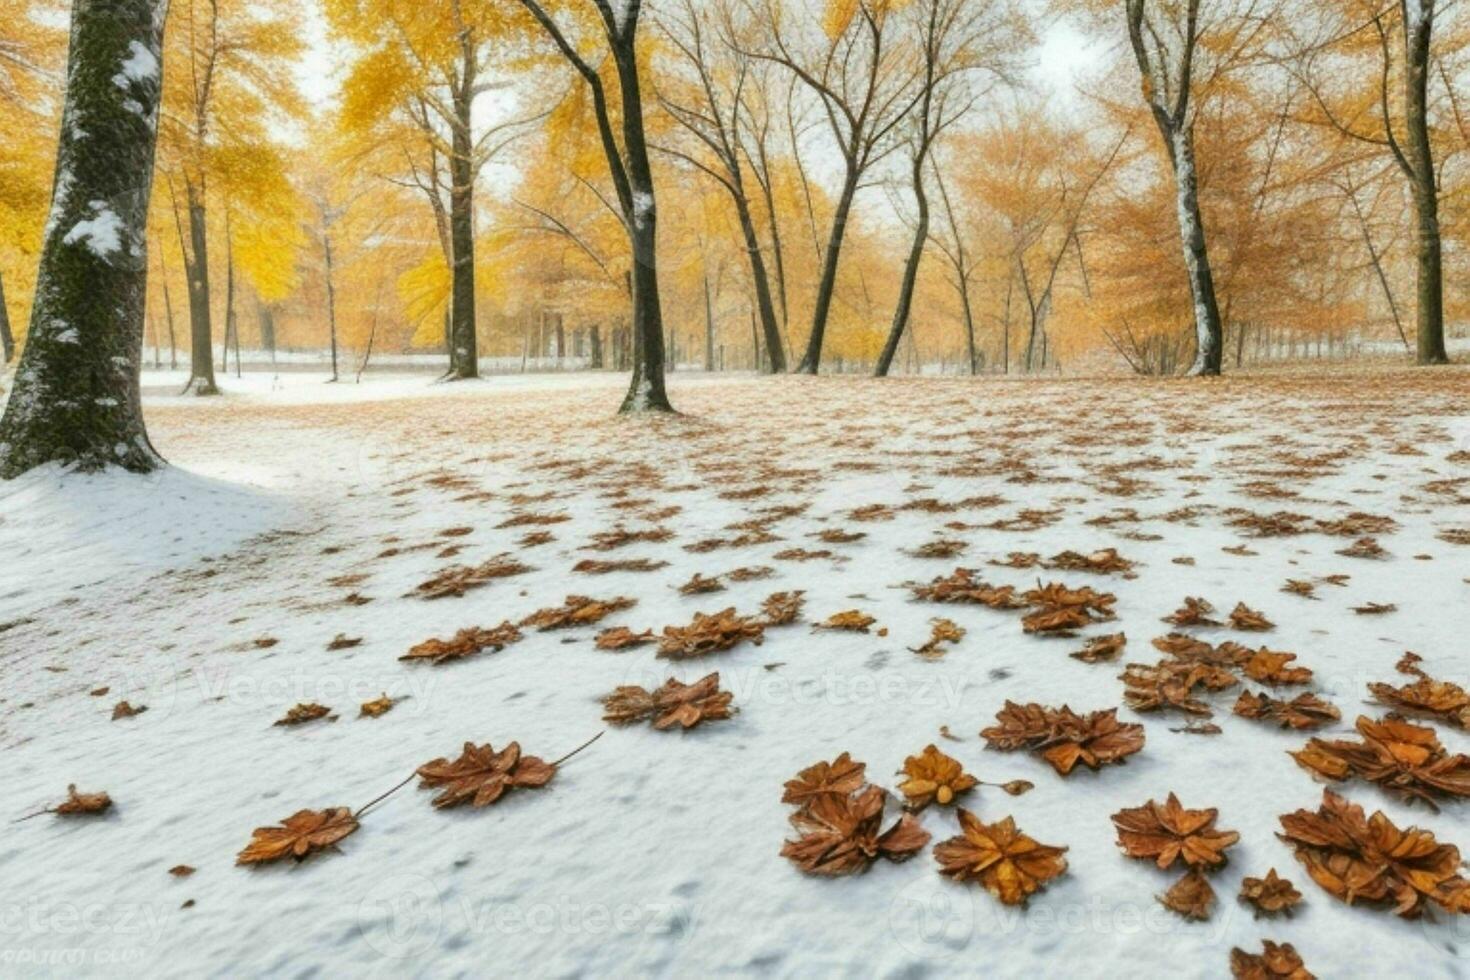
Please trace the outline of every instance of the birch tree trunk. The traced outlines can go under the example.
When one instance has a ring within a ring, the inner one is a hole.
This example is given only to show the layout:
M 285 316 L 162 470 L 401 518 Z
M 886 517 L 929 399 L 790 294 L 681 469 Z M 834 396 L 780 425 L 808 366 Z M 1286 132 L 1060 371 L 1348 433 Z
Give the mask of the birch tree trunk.
M 87 472 L 115 465 L 138 473 L 154 470 L 163 463 L 148 439 L 141 409 L 140 382 L 147 276 L 146 233 L 161 88 L 161 52 L 167 0 L 73 0 L 65 102 L 50 214 L 45 234 L 27 343 L 0 427 L 0 477 L 10 479 L 44 463 L 59 463 Z

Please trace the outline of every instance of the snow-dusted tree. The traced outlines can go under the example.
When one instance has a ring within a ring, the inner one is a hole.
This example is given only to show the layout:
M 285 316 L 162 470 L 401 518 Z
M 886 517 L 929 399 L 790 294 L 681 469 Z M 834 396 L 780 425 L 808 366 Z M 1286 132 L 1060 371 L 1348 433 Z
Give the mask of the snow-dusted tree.
M 627 230 L 633 261 L 633 366 L 630 387 L 620 412 L 673 411 L 665 391 L 665 351 L 657 266 L 657 210 L 643 109 L 637 38 L 644 0 L 585 0 L 572 15 L 597 21 L 598 28 L 580 34 L 570 31 L 538 0 L 519 0 L 558 51 L 584 81 L 592 99 L 600 140 L 614 185 L 621 219 Z M 622 136 L 621 146 L 614 131 L 613 114 L 598 66 L 604 57 L 610 60 L 617 79 Z M 591 41 L 600 51 L 589 60 L 579 49 L 577 41 Z M 596 44 L 596 34 L 603 35 L 602 44 Z
M 113 465 L 144 473 L 162 464 L 146 435 L 139 393 L 147 277 L 146 226 L 152 179 L 161 83 L 161 49 L 167 0 L 74 0 L 65 99 L 50 215 L 45 233 L 29 332 L 9 403 L 0 424 L 0 477 L 12 478 L 44 463 L 61 462 L 89 472 Z

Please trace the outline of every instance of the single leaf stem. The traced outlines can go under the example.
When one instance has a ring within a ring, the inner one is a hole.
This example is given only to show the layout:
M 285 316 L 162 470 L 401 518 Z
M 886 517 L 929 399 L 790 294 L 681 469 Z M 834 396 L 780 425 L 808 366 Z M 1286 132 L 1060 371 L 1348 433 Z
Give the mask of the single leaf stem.
M 358 809 L 354 815 L 354 819 L 361 819 L 368 810 L 389 797 L 405 786 L 417 776 L 417 771 L 414 771 L 407 777 L 388 791 L 382 794 L 362 807 Z
M 605 734 L 605 729 L 569 753 L 551 763 L 551 767 L 556 767 L 567 761 L 587 748 L 599 739 Z

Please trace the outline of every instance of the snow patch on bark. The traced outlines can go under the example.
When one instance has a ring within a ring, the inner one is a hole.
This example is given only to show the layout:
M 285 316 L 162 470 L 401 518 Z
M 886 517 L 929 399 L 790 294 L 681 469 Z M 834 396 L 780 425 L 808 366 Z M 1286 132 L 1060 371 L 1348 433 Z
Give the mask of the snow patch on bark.
M 88 204 L 93 213 L 93 217 L 78 222 L 63 238 L 63 244 L 85 243 L 94 254 L 105 260 L 122 249 L 122 241 L 125 229 L 122 220 L 105 201 L 93 201 Z

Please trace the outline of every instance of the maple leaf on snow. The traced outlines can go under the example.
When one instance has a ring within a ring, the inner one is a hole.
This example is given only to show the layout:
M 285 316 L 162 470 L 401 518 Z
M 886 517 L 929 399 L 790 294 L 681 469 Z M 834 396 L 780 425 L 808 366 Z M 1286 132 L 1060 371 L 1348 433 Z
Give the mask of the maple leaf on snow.
M 1128 857 L 1153 860 L 1162 871 L 1181 861 L 1190 868 L 1215 868 L 1227 863 L 1225 851 L 1239 841 L 1238 832 L 1217 830 L 1215 824 L 1219 812 L 1214 808 L 1194 810 L 1184 808 L 1175 794 L 1170 793 L 1164 805 L 1152 800 L 1141 807 L 1123 809 L 1111 816 L 1118 833 L 1118 842 Z
M 615 724 L 630 724 L 652 717 L 654 729 L 663 730 L 678 725 L 687 730 L 704 721 L 725 720 L 733 716 L 735 710 L 732 706 L 733 694 L 719 689 L 720 674 L 715 672 L 692 684 L 686 685 L 671 677 L 659 688 L 651 692 L 639 686 L 620 686 L 603 699 L 605 720 Z
M 1048 882 L 1066 871 L 1065 848 L 1041 844 L 1017 830 L 1014 819 L 1009 816 L 994 824 L 985 824 L 971 812 L 962 808 L 957 811 L 962 834 L 935 845 L 934 854 L 942 875 L 958 881 L 978 880 L 990 893 L 1006 905 L 1022 905 Z
M 805 807 L 820 797 L 829 795 L 846 796 L 860 789 L 865 784 L 865 763 L 853 760 L 848 752 L 844 752 L 831 762 L 821 761 L 801 770 L 796 777 L 786 782 L 782 802 Z
M 907 860 L 928 844 L 930 836 L 910 814 L 905 813 L 886 831 L 880 831 L 887 794 L 881 787 L 871 785 L 855 795 L 823 795 L 813 798 L 809 804 L 791 816 L 790 821 L 801 836 L 784 844 L 780 852 L 806 873 L 821 876 L 840 876 L 864 871 L 880 856 L 895 862 Z
M 289 856 L 299 862 L 313 853 L 333 846 L 359 829 L 359 823 L 349 808 L 334 807 L 318 811 L 302 810 L 285 819 L 280 826 L 253 829 L 251 842 L 237 854 L 236 865 L 247 865 L 273 862 Z
M 459 759 L 438 758 L 419 767 L 417 773 L 421 778 L 420 787 L 443 790 L 432 800 L 436 808 L 448 808 L 468 803 L 477 808 L 493 804 L 510 788 L 539 788 L 550 782 L 556 771 L 554 766 L 537 757 L 522 756 L 519 744 L 514 741 L 497 753 L 489 743 L 479 746 L 466 741 Z

